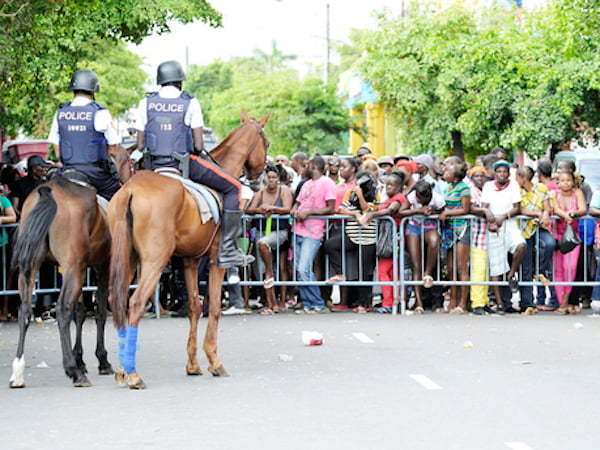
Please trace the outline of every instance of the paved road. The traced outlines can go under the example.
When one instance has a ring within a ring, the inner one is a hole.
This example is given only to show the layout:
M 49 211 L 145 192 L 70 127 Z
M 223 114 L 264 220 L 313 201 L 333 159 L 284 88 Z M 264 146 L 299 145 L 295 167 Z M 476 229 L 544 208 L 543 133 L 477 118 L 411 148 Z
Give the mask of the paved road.
M 92 388 L 74 389 L 62 372 L 56 325 L 32 325 L 27 347 L 26 390 L 0 389 L 0 449 L 236 449 L 545 449 L 600 449 L 600 318 L 582 316 L 489 317 L 432 315 L 397 317 L 341 313 L 317 316 L 296 315 L 225 317 L 221 323 L 221 356 L 231 378 L 187 377 L 184 373 L 187 319 L 146 320 L 142 325 L 138 367 L 149 388 L 143 392 L 117 388 L 111 377 L 101 377 L 92 371 Z M 0 380 L 7 384 L 18 330 L 15 324 L 0 325 Z M 304 347 L 300 341 L 303 329 L 323 332 L 326 341 L 322 347 Z M 88 322 L 85 333 L 88 367 L 93 367 L 94 326 Z M 113 362 L 117 343 L 111 328 L 109 346 Z M 292 361 L 282 361 L 280 355 L 290 355 Z M 36 368 L 44 360 L 49 368 Z

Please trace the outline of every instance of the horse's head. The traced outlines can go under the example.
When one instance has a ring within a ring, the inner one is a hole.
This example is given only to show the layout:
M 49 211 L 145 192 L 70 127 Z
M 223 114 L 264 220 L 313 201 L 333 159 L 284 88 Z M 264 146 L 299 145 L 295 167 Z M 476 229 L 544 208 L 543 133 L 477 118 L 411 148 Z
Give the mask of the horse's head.
M 241 115 L 242 127 L 246 127 L 256 136 L 250 139 L 253 143 L 249 149 L 248 155 L 244 164 L 244 168 L 247 178 L 251 180 L 257 178 L 263 171 L 266 164 L 268 148 L 270 144 L 263 130 L 269 118 L 269 114 L 260 120 L 249 118 L 246 112 L 242 111 Z

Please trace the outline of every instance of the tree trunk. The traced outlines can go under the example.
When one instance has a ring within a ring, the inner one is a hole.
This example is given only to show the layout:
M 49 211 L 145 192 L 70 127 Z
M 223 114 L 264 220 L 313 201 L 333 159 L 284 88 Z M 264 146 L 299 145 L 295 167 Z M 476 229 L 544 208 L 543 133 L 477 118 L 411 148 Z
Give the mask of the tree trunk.
M 452 132 L 453 148 L 455 156 L 459 157 L 462 160 L 464 160 L 464 151 L 461 132 L 456 130 Z

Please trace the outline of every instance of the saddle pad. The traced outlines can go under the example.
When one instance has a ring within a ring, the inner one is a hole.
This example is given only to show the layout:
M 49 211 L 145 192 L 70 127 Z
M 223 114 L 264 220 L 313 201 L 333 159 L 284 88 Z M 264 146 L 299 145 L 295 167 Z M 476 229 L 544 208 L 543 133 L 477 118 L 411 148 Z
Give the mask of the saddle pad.
M 213 219 L 215 223 L 219 223 L 221 206 L 220 198 L 216 192 L 202 185 L 198 184 L 175 173 L 168 171 L 157 170 L 156 173 L 175 179 L 181 182 L 186 189 L 193 197 L 198 207 L 202 222 L 205 223 L 212 219 Z
M 109 203 L 105 198 L 99 195 L 96 195 L 97 201 L 97 203 L 101 210 L 106 214 L 107 212 L 108 207 Z

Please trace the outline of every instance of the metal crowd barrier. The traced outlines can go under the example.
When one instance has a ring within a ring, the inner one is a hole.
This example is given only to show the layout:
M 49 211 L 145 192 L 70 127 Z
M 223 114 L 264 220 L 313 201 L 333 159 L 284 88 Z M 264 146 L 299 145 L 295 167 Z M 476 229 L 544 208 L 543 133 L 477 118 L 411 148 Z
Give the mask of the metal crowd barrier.
M 589 231 L 584 225 L 582 235 L 576 230 L 578 235 L 582 241 L 581 246 L 583 256 L 578 256 L 583 259 L 583 280 L 577 281 L 555 281 L 555 267 L 552 263 L 552 279 L 545 283 L 534 279 L 530 281 L 522 281 L 523 266 L 520 265 L 518 279 L 520 288 L 529 286 L 544 289 L 548 286 L 592 287 L 600 285 L 600 280 L 591 280 L 588 276 L 589 260 L 588 249 L 594 247 L 595 226 L 593 231 Z M 502 281 L 491 281 L 488 268 L 488 281 L 454 281 L 442 279 L 441 273 L 444 265 L 442 251 L 438 251 L 436 265 L 436 275 L 433 282 L 433 286 L 508 286 L 509 282 L 506 278 L 506 273 L 502 277 Z M 421 272 L 421 280 L 404 279 L 404 271 L 400 269 L 400 305 L 403 312 L 405 308 L 405 287 L 412 286 L 421 286 L 425 284 L 422 280 L 424 274 Z M 436 231 L 441 235 L 441 225 L 438 219 L 438 215 L 416 216 L 402 218 L 399 228 L 400 236 L 405 236 L 407 223 L 411 218 L 426 219 L 436 219 Z M 531 271 L 534 276 L 540 273 L 540 240 L 539 233 L 535 232 L 534 261 L 536 269 Z M 401 237 L 399 251 L 400 259 L 399 268 L 405 268 L 407 264 L 407 255 L 406 240 Z M 472 248 L 473 230 L 473 222 L 483 218 L 475 215 L 465 215 L 461 216 L 452 216 L 451 219 L 469 219 L 469 231 L 471 235 L 471 241 L 470 245 Z M 421 268 L 425 267 L 424 225 L 421 223 Z M 513 218 L 519 222 L 532 220 L 530 216 L 520 215 Z M 592 219 L 595 225 L 599 218 L 586 215 L 576 219 L 578 223 L 582 219 Z M 553 230 L 557 225 L 557 221 L 562 219 L 557 216 L 551 216 Z M 453 252 L 453 266 L 455 272 L 457 267 L 456 261 L 457 252 Z M 587 244 L 588 238 L 592 238 L 591 244 Z M 456 278 L 456 271 L 452 277 Z M 468 271 L 472 269 L 471 264 Z M 577 277 L 577 266 L 575 269 Z M 408 260 L 410 264 L 410 256 Z
M 380 282 L 377 278 L 377 256 L 373 262 L 375 266 L 373 279 L 365 280 L 362 271 L 363 245 L 358 246 L 358 280 L 348 280 L 334 284 L 340 286 L 393 286 L 394 314 L 399 310 L 403 314 L 406 309 L 406 288 L 425 284 L 421 281 L 415 281 L 406 277 L 405 268 L 409 267 L 406 254 L 407 250 L 405 236 L 407 221 L 413 218 L 424 219 L 423 215 L 402 218 L 398 227 L 392 217 L 383 217 L 375 219 L 391 221 L 393 228 L 393 280 Z M 324 274 L 318 281 L 302 282 L 297 279 L 297 260 L 294 255 L 296 243 L 292 236 L 294 220 L 291 216 L 272 215 L 272 232 L 277 233 L 276 248 L 272 249 L 274 254 L 274 286 L 298 286 L 303 285 L 334 286 L 326 282 L 331 277 L 329 257 L 325 257 Z M 508 286 L 508 280 L 496 281 L 453 281 L 442 279 L 443 259 L 442 252 L 438 251 L 433 286 L 475 286 L 479 285 L 492 286 Z M 588 276 L 588 228 L 584 226 L 583 243 L 583 281 L 550 281 L 549 286 L 581 286 L 590 287 L 600 285 L 600 280 L 591 280 Z M 245 238 L 256 243 L 265 232 L 264 226 L 266 217 L 258 215 L 245 215 L 242 219 Z M 338 227 L 342 237 L 346 234 L 346 223 L 352 217 L 339 215 L 310 217 L 325 220 L 325 233 L 321 245 L 332 236 L 333 227 Z M 18 290 L 8 288 L 9 273 L 8 247 L 10 243 L 2 248 L 2 283 L 0 295 L 18 295 Z M 41 288 L 37 281 L 34 295 L 60 292 L 61 277 L 58 269 L 55 265 L 52 286 Z M 280 258 L 291 254 L 292 271 L 290 280 L 283 280 L 280 271 Z M 262 286 L 264 282 L 260 279 L 252 279 L 250 268 L 244 268 L 241 286 Z M 289 239 L 283 247 L 279 240 L 280 220 L 287 220 L 289 224 Z M 545 288 L 545 284 L 537 280 L 522 281 L 522 267 L 519 274 L 519 285 Z M 84 291 L 97 291 L 88 268 L 85 276 Z M 540 265 L 539 252 L 539 235 L 536 234 L 535 269 L 532 274 L 538 274 Z M 348 253 L 345 248 L 345 239 L 342 239 L 342 272 L 346 274 Z M 421 267 L 425 268 L 425 256 L 424 233 L 421 231 Z M 161 286 L 157 286 L 154 299 L 157 317 L 160 317 L 159 294 Z M 452 219 L 468 219 L 472 227 L 473 220 L 481 220 L 477 215 L 452 216 Z M 436 226 L 439 234 L 441 227 L 436 215 L 426 217 L 436 220 Z M 1 229 L 14 229 L 18 224 L 1 225 Z M 532 220 L 526 216 L 517 216 L 517 220 Z M 590 216 L 586 216 L 577 219 L 588 219 L 599 220 Z M 457 252 L 452 252 L 455 259 Z M 553 217 L 554 222 L 559 218 Z

